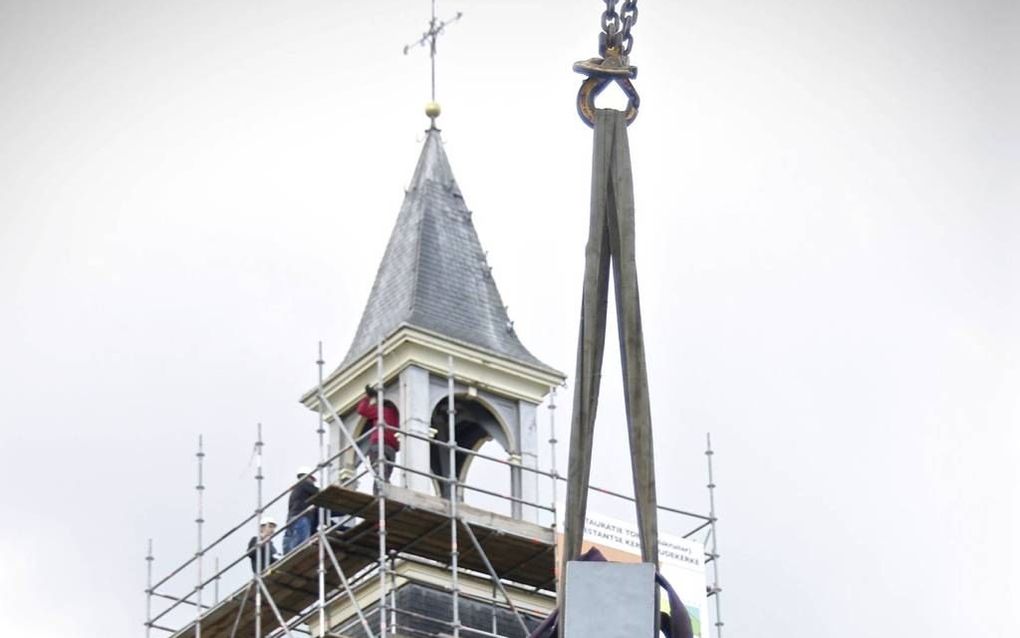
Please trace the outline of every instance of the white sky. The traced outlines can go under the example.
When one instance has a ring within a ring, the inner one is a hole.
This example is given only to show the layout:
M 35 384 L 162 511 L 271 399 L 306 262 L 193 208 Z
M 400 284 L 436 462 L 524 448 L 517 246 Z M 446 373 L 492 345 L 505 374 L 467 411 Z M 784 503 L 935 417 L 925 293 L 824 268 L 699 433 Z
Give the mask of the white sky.
M 633 57 L 644 106 L 631 134 L 638 205 L 638 252 L 662 502 L 704 510 L 703 440 L 710 429 L 715 441 L 726 634 L 801 637 L 1016 635 L 1020 630 L 1020 512 L 1018 222 L 1018 15 L 1010 2 L 733 0 L 722 2 L 642 2 Z M 250 456 L 256 421 L 266 424 L 267 491 L 279 490 L 296 465 L 316 460 L 315 420 L 296 401 L 314 382 L 315 343 L 322 338 L 332 367 L 348 347 L 422 141 L 427 57 L 400 53 L 424 28 L 428 3 L 422 0 L 294 1 L 0 1 L 0 466 L 4 526 L 0 530 L 0 629 L 4 634 L 137 636 L 142 631 L 145 541 L 153 536 L 162 573 L 194 550 L 194 445 L 200 431 L 207 440 L 207 537 L 220 533 L 255 506 Z M 447 150 L 521 340 L 544 361 L 572 373 L 587 215 L 591 133 L 575 118 L 573 61 L 595 55 L 598 0 L 448 2 L 440 12 L 467 14 L 443 39 L 439 83 Z M 616 349 L 609 343 L 594 474 L 598 484 L 629 490 Z M 595 499 L 591 506 L 618 516 L 627 509 Z

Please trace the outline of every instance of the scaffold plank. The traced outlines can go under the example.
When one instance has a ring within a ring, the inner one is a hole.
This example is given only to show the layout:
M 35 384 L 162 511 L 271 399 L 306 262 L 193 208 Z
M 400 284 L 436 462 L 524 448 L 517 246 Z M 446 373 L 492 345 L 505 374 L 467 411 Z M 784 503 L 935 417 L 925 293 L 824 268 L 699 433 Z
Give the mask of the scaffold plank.
M 478 537 L 484 538 L 484 552 L 499 576 L 511 581 L 535 587 L 547 587 L 554 577 L 555 537 L 552 529 L 490 512 L 461 503 L 457 509 L 462 525 L 469 525 Z M 416 556 L 449 565 L 451 549 L 449 534 L 434 533 L 450 523 L 450 506 L 446 499 L 413 491 L 393 485 L 385 485 L 387 549 Z M 378 523 L 378 508 L 371 505 L 378 497 L 330 484 L 313 499 L 314 504 L 345 514 L 359 512 L 366 523 Z M 339 541 L 349 551 L 378 552 L 378 535 L 368 534 L 355 539 L 343 538 Z M 460 557 L 460 567 L 488 574 L 483 558 L 472 548 L 465 546 Z

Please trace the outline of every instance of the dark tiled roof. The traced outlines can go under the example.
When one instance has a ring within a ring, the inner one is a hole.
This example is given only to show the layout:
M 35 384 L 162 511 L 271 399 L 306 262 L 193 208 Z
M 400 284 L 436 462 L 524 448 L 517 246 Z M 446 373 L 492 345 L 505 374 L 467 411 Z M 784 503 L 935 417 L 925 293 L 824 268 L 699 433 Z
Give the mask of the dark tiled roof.
M 472 213 L 468 210 L 454 178 L 438 130 L 430 130 L 427 136 L 412 180 L 390 238 L 353 342 L 340 367 L 344 368 L 365 354 L 403 325 L 413 326 L 484 349 L 518 362 L 556 372 L 533 356 L 522 344 L 513 330 L 471 220 Z

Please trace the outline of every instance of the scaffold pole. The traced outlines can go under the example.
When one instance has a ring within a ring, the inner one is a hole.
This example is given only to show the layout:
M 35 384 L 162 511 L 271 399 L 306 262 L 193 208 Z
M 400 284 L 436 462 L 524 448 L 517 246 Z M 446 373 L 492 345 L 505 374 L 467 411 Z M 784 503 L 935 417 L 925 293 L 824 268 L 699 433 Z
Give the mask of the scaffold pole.
M 713 465 L 712 461 L 714 453 L 711 443 L 711 434 L 707 432 L 706 437 L 707 445 L 705 454 L 707 459 L 709 500 L 710 509 L 709 511 L 712 549 L 711 554 L 713 570 L 713 580 L 712 591 L 715 601 L 715 616 L 716 638 L 722 638 L 722 628 L 724 623 L 721 618 L 721 604 L 720 597 L 721 589 L 719 582 L 718 551 L 714 494 L 715 485 L 713 473 Z
M 491 634 L 497 634 L 498 630 L 497 611 L 497 590 L 495 582 L 492 582 L 492 589 L 491 612 Z
M 261 529 L 263 513 L 263 503 L 262 486 L 264 477 L 263 472 L 263 450 L 262 425 L 260 421 L 257 425 L 257 438 L 255 446 L 256 456 L 256 472 L 257 496 L 256 513 L 257 535 Z M 261 545 L 261 539 L 259 535 L 258 550 L 256 554 L 256 572 L 252 580 L 256 581 L 254 585 L 255 593 L 255 638 L 262 638 L 262 593 L 258 583 L 261 577 L 263 552 Z
M 325 552 L 324 548 L 326 541 L 325 531 L 326 527 L 325 508 L 317 508 L 318 534 L 318 611 L 319 633 L 320 638 L 325 636 L 327 627 L 325 603 Z M 322 410 L 317 410 L 318 418 L 318 426 L 317 430 L 319 446 L 319 481 L 320 489 L 324 489 L 326 485 L 326 461 L 325 422 Z M 318 376 L 318 386 L 320 393 L 322 390 L 324 361 L 321 341 L 318 341 L 318 357 L 316 361 Z
M 390 563 L 389 572 L 390 579 L 389 590 L 389 607 L 390 618 L 389 625 L 391 633 L 396 635 L 398 630 L 396 588 L 397 590 L 396 573 L 396 551 L 389 551 L 389 558 Z
M 556 435 L 556 411 L 557 407 L 556 402 L 557 390 L 555 386 L 551 389 L 548 409 L 549 411 L 550 435 L 549 441 L 550 449 L 550 466 L 551 500 L 552 513 L 553 519 L 552 526 L 555 530 L 557 523 L 557 485 L 558 475 L 556 469 L 556 446 L 558 442 Z
M 203 514 L 203 494 L 205 487 L 203 481 L 203 461 L 205 454 L 203 450 L 203 437 L 199 434 L 198 443 L 198 450 L 196 454 L 197 464 L 197 483 L 196 487 L 197 501 L 197 516 L 196 520 L 197 532 L 196 567 L 197 574 L 196 589 L 196 613 L 195 638 L 201 638 L 202 598 L 202 586 L 203 582 L 202 567 L 203 548 L 202 537 L 202 530 L 204 521 Z
M 458 565 L 459 558 L 458 541 L 458 516 L 459 484 L 456 468 L 456 437 L 455 430 L 456 426 L 454 362 L 451 354 L 447 360 L 448 368 L 448 388 L 447 407 L 448 419 L 449 489 L 451 520 L 451 572 L 452 596 L 452 624 L 453 638 L 459 638 L 460 634 Z
M 153 541 L 149 537 L 147 545 L 147 553 L 145 558 L 147 566 L 146 593 L 146 638 L 151 635 L 152 621 L 152 591 L 153 553 Z
M 380 638 L 385 638 L 387 633 L 386 596 L 387 589 L 386 568 L 386 523 L 385 488 L 384 484 L 385 470 L 384 436 L 385 432 L 384 391 L 384 373 L 383 348 L 381 340 L 377 346 L 377 357 L 376 361 L 377 377 L 376 427 L 377 441 L 377 465 L 375 485 L 378 502 L 379 534 L 379 550 L 378 563 L 380 593 L 379 600 L 379 612 Z

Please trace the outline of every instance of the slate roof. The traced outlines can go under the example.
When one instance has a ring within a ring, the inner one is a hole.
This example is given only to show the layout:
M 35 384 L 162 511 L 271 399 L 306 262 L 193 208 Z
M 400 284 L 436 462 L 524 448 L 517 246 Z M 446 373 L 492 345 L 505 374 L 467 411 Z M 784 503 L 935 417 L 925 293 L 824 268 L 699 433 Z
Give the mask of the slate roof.
M 471 215 L 453 175 L 438 130 L 429 131 L 352 344 L 340 367 L 344 369 L 404 325 L 416 327 L 487 350 L 517 362 L 561 374 L 536 358 L 523 346 L 513 329 L 471 219 Z

